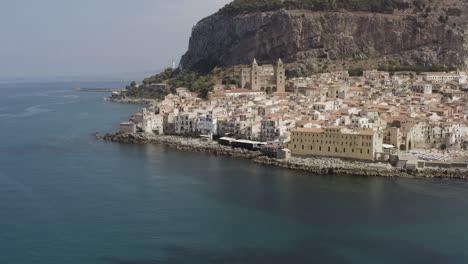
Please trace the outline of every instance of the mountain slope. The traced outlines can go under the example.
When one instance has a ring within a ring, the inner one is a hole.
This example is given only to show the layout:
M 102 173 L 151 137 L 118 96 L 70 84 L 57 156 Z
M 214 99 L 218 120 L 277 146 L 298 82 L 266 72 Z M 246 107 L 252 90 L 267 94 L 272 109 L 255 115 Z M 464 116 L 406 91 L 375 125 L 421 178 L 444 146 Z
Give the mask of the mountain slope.
M 421 65 L 425 66 L 440 65 L 466 67 L 468 62 L 467 4 L 460 0 L 446 0 L 426 2 L 421 0 L 410 3 L 393 1 L 392 8 L 372 9 L 367 7 L 351 8 L 341 5 L 335 8 L 308 6 L 299 10 L 297 5 L 286 4 L 297 1 L 263 0 L 259 3 L 274 3 L 278 5 L 266 5 L 243 6 L 239 4 L 253 2 L 246 0 L 236 0 L 215 14 L 200 21 L 193 29 L 187 53 L 182 57 L 181 67 L 187 69 L 209 70 L 216 66 L 230 66 L 250 63 L 254 56 L 262 63 L 270 63 L 281 57 L 286 62 L 290 75 L 304 75 L 314 72 L 335 69 L 347 69 L 355 67 L 385 67 L 399 65 Z M 327 2 L 354 2 L 351 0 L 330 0 Z M 301 0 L 297 2 L 308 2 L 313 3 L 319 0 Z

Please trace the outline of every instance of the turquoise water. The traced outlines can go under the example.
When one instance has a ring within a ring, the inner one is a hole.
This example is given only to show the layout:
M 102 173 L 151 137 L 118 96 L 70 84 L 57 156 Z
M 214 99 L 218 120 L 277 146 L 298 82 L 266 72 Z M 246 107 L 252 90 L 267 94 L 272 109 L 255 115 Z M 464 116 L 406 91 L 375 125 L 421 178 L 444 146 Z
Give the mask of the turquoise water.
M 179 152 L 162 146 L 142 145 L 121 145 L 96 141 L 93 133 L 115 131 L 119 122 L 127 119 L 140 106 L 106 103 L 101 100 L 106 94 L 72 92 L 75 87 L 119 86 L 119 83 L 43 83 L 39 84 L 0 84 L 0 263 L 17 264 L 95 264 L 260 263 L 468 263 L 468 183 L 459 181 L 390 179 L 351 177 L 313 176 L 304 173 L 256 165 L 247 160 L 217 157 L 196 153 Z

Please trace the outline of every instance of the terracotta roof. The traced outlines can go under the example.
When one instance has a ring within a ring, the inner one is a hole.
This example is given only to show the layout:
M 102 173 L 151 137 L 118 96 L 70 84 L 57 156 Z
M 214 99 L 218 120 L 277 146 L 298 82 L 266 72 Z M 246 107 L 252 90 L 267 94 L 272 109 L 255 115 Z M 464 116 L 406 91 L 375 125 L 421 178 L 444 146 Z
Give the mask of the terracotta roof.
M 360 92 L 365 90 L 363 88 L 355 87 L 353 88 L 352 88 L 348 91 L 351 92 Z
M 297 128 L 294 130 L 292 130 L 292 132 L 307 133 L 322 133 L 325 131 L 321 128 Z
M 265 118 L 278 118 L 282 116 L 283 115 L 278 113 L 274 113 L 272 114 L 268 114 L 263 117 Z
M 234 89 L 230 90 L 226 90 L 225 93 L 258 93 L 263 91 L 261 91 L 251 90 L 247 89 Z
M 360 135 L 373 136 L 375 133 L 375 131 L 371 130 L 363 130 L 359 132 Z

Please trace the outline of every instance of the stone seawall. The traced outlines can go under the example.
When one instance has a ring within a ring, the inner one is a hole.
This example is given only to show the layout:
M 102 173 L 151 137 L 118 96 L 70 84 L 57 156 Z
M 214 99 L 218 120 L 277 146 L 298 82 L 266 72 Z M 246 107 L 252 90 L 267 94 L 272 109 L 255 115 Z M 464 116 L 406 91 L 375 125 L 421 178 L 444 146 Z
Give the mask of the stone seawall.
M 115 103 L 130 104 L 136 104 L 149 105 L 153 105 L 157 104 L 158 101 L 154 99 L 144 98 L 127 98 L 129 97 L 123 98 L 117 98 L 108 97 L 104 98 L 104 101 Z
M 335 159 L 323 159 L 319 158 L 311 159 L 293 158 L 289 160 L 282 160 L 272 159 L 265 157 L 258 157 L 254 159 L 255 163 L 267 165 L 271 165 L 279 167 L 309 172 L 315 174 L 325 175 L 326 174 L 340 175 L 363 176 L 390 177 L 417 178 L 432 178 L 468 180 L 468 170 L 434 168 L 419 170 L 410 170 L 402 169 L 386 166 L 376 166 L 372 163 L 354 162 L 342 162 L 337 164 Z
M 194 138 L 188 138 L 177 136 L 157 136 L 140 133 L 132 134 L 119 134 L 109 133 L 102 137 L 98 134 L 96 134 L 96 138 L 108 141 L 126 144 L 146 144 L 144 143 L 162 144 L 176 148 L 180 150 L 196 152 L 202 152 L 220 156 L 242 157 L 251 159 L 261 156 L 260 152 L 246 150 L 244 149 L 234 149 L 230 147 L 221 145 L 213 141 L 203 141 L 202 139 Z
M 332 158 L 302 158 L 294 157 L 288 160 L 278 160 L 265 157 L 259 152 L 242 149 L 234 149 L 230 147 L 221 145 L 214 141 L 195 138 L 188 138 L 177 136 L 158 136 L 141 133 L 129 134 L 122 134 L 110 133 L 103 136 L 96 132 L 96 138 L 107 141 L 128 144 L 144 144 L 149 143 L 158 144 L 162 144 L 173 147 L 179 150 L 197 152 L 202 152 L 220 156 L 240 157 L 251 159 L 257 164 L 270 165 L 290 169 L 298 170 L 320 175 L 330 174 L 335 175 L 365 176 L 386 177 L 427 178 L 459 179 L 468 180 L 468 170 L 435 168 L 419 170 L 409 170 L 393 168 L 389 164 L 375 163 L 371 163 L 356 161 L 348 161 Z

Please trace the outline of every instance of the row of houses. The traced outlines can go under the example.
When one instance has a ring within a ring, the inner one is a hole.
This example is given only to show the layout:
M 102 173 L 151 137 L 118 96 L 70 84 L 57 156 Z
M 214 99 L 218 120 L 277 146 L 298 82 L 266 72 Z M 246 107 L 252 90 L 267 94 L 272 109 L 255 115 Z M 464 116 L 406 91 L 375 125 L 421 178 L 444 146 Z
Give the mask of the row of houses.
M 184 88 L 179 88 L 156 105 L 144 109 L 141 116 L 142 130 L 149 133 L 185 135 L 207 135 L 219 138 L 224 137 L 271 144 L 284 148 L 290 148 L 292 155 L 313 155 L 372 160 L 389 149 L 405 152 L 416 149 L 464 149 L 468 141 L 468 108 L 466 92 L 463 84 L 453 85 L 454 82 L 464 82 L 463 72 L 456 73 L 460 78 L 443 82 L 426 75 L 414 76 L 401 74 L 393 76 L 385 72 L 373 70 L 364 72 L 363 77 L 353 77 L 345 72 L 336 72 L 289 80 L 285 92 L 267 93 L 263 91 L 219 85 L 209 95 L 208 100 L 203 100 Z

